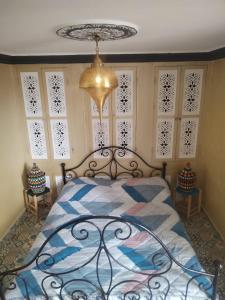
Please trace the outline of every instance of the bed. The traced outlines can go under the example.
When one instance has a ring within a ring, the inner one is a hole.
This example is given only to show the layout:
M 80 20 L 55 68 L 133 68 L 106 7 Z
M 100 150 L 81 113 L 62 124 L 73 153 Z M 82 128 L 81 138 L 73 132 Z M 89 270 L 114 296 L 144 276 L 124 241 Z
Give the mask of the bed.
M 119 299 L 129 300 L 150 299 L 200 299 L 217 299 L 216 288 L 220 266 L 219 262 L 215 262 L 215 274 L 204 272 L 191 245 L 185 230 L 174 208 L 168 185 L 165 180 L 166 172 L 166 163 L 158 167 L 152 166 L 138 154 L 131 150 L 123 147 L 109 146 L 90 152 L 76 167 L 66 168 L 65 163 L 61 164 L 64 186 L 57 200 L 50 211 L 43 228 L 36 240 L 22 267 L 0 273 L 0 295 L 2 299 L 70 299 L 81 300 L 92 299 L 99 300 L 106 299 L 110 300 Z M 95 156 L 104 158 L 94 160 Z

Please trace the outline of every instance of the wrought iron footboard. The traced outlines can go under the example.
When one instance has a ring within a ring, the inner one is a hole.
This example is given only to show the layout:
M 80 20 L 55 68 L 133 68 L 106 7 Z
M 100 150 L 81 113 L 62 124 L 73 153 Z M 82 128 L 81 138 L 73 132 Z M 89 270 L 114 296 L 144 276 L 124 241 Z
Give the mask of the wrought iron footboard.
M 20 267 L 0 273 L 0 295 L 2 300 L 7 299 L 6 294 L 11 292 L 19 287 L 23 289 L 24 299 L 35 299 L 31 292 L 30 283 L 30 278 L 26 271 L 35 269 L 39 274 L 40 281 L 39 286 L 41 293 L 42 299 L 51 299 L 51 292 L 59 299 L 76 299 L 74 300 L 101 299 L 107 300 L 114 299 L 134 300 L 145 299 L 175 299 L 170 296 L 177 292 L 181 299 L 188 299 L 190 291 L 193 291 L 193 287 L 197 288 L 207 294 L 208 299 L 216 300 L 216 289 L 219 272 L 221 266 L 217 261 L 215 264 L 215 273 L 212 274 L 188 268 L 181 264 L 170 252 L 158 236 L 148 228 L 127 218 L 110 216 L 82 216 L 66 223 L 59 227 L 47 238 L 33 258 L 26 264 Z M 141 233 L 141 236 L 148 240 L 146 246 L 149 251 L 142 268 L 135 266 L 129 267 L 126 261 L 126 254 L 121 261 L 117 249 L 122 245 L 126 247 L 134 242 L 137 233 Z M 65 248 L 67 252 L 73 248 L 73 251 L 84 252 L 80 259 L 74 259 L 73 253 L 71 257 L 71 262 L 67 269 L 59 268 L 60 261 L 64 261 L 66 257 L 61 252 L 59 260 L 56 254 L 51 254 L 51 242 L 57 234 L 66 234 L 70 241 L 70 247 Z M 171 280 L 170 271 L 173 275 L 175 270 L 178 277 L 186 278 L 186 283 L 178 293 L 175 279 Z M 93 272 L 88 269 L 90 264 Z M 118 275 L 122 274 L 121 279 Z M 85 251 L 89 248 L 91 251 Z M 7 280 L 8 286 L 5 285 Z

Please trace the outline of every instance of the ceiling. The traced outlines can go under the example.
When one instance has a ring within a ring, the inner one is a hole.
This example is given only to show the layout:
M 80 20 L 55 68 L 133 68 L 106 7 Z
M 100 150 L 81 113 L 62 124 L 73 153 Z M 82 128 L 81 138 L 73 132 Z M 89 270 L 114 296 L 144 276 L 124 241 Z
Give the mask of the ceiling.
M 138 27 L 138 34 L 130 39 L 115 41 L 100 42 L 100 53 L 112 54 L 145 53 L 166 53 L 189 52 L 206 52 L 225 46 L 225 0 L 127 0 L 33 0 L 0 0 L 0 54 L 17 55 L 86 54 L 93 54 L 95 46 L 92 42 L 83 42 L 60 38 L 54 33 L 57 29 L 64 26 L 89 22 L 122 23 L 132 23 Z

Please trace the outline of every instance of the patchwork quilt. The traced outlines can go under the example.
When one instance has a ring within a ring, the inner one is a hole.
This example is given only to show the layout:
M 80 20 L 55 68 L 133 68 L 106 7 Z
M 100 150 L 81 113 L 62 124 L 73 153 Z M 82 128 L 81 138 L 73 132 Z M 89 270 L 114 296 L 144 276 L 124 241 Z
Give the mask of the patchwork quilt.
M 58 231 L 43 248 L 39 257 L 32 265 L 20 272 L 20 277 L 16 279 L 17 288 L 7 292 L 6 299 L 26 299 L 28 292 L 30 299 L 78 299 L 82 300 L 91 299 L 122 299 L 126 300 L 153 299 L 210 299 L 212 291 L 210 280 L 205 277 L 197 276 L 192 280 L 193 274 L 172 262 L 157 240 L 144 231 L 132 226 L 132 233 L 126 223 L 112 222 L 103 230 L 98 230 L 94 224 L 90 221 Z M 175 259 L 188 268 L 200 271 L 202 270 L 185 230 L 173 206 L 168 187 L 165 181 L 158 177 L 147 178 L 110 180 L 105 178 L 93 178 L 81 177 L 66 184 L 49 214 L 42 231 L 37 238 L 26 260 L 27 263 L 36 253 L 45 240 L 61 225 L 77 217 L 94 215 L 107 216 L 118 216 L 145 226 L 161 239 Z M 95 220 L 99 228 L 103 229 L 104 220 Z M 104 240 L 102 250 L 98 252 L 100 240 Z M 27 291 L 24 285 L 25 280 L 27 284 Z

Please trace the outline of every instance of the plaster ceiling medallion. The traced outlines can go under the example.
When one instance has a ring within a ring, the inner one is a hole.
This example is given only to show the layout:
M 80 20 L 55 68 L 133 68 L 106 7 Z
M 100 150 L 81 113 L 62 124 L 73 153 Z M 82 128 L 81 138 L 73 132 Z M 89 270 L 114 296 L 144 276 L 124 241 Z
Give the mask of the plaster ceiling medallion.
M 58 36 L 70 39 L 78 40 L 83 41 L 95 41 L 95 37 L 98 36 L 99 40 L 104 41 L 123 39 L 131 37 L 137 34 L 137 29 L 134 27 L 126 25 L 115 24 L 95 23 L 92 23 L 88 24 L 83 24 L 67 26 L 59 29 L 59 30 L 55 31 Z
M 102 61 L 99 56 L 99 50 L 98 43 L 101 41 L 105 41 L 123 39 L 128 38 L 137 34 L 137 29 L 133 27 L 126 25 L 115 24 L 101 23 L 88 23 L 86 24 L 67 26 L 57 30 L 56 34 L 61 37 L 82 41 L 95 41 L 96 45 L 96 55 L 94 61 L 91 66 L 84 70 L 81 75 L 79 84 L 80 88 L 84 89 L 95 102 L 99 115 L 101 125 L 102 119 L 103 109 L 106 99 L 112 91 L 118 87 L 118 80 L 116 75 L 111 68 L 105 67 Z

